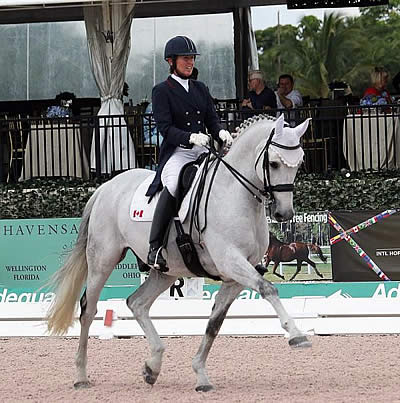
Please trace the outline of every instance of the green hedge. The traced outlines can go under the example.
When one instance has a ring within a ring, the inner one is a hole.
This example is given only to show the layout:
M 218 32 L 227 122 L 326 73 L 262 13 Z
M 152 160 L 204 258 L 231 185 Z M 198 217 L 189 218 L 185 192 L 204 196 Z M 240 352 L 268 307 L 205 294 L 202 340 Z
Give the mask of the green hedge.
M 320 175 L 299 173 L 296 182 L 294 197 L 294 204 L 296 211 L 308 212 L 313 211 L 350 209 L 355 210 L 360 210 L 396 208 L 400 206 L 400 171 L 395 171 L 376 173 L 353 173 L 348 177 L 344 174 L 336 173 L 328 175 Z M 33 180 L 16 184 L 0 185 L 0 219 L 29 218 L 80 217 L 82 213 L 84 206 L 91 195 L 101 183 L 95 182 L 48 180 Z
M 296 210 L 306 212 L 320 210 L 378 210 L 392 208 L 396 208 L 400 206 L 400 171 L 389 171 L 377 173 L 349 173 L 343 170 L 343 173 L 334 173 L 329 175 L 301 174 L 297 177 L 294 196 L 294 205 Z

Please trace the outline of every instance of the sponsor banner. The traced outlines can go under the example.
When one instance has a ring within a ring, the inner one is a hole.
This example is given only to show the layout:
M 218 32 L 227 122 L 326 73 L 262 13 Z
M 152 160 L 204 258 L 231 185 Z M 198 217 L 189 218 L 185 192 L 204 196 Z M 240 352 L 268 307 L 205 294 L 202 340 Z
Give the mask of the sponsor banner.
M 52 274 L 56 272 L 61 266 L 74 245 L 78 234 L 80 219 L 64 218 L 66 219 L 41 219 L 19 220 L 0 220 L 0 289 L 12 290 L 24 300 L 28 298 L 27 293 L 32 294 L 46 283 Z M 136 288 L 141 282 L 140 274 L 135 256 L 129 250 L 125 259 L 116 266 L 106 283 L 106 287 L 118 287 Z
M 30 303 L 51 301 L 55 295 L 49 290 L 42 287 L 53 273 L 61 267 L 67 255 L 73 247 L 78 233 L 80 219 L 0 220 L 0 303 L 11 302 L 23 302 Z M 275 282 L 281 298 L 291 298 L 309 296 L 313 297 L 370 298 L 400 298 L 400 282 L 337 283 L 323 282 L 317 283 L 287 282 L 283 283 L 271 273 L 272 263 L 265 278 Z M 137 289 L 145 277 L 138 269 L 135 256 L 129 251 L 125 259 L 116 266 L 100 296 L 100 300 L 125 299 Z M 275 230 L 289 239 L 310 239 L 314 236 L 323 247 L 329 240 L 328 222 L 327 213 L 298 213 L 290 223 L 279 224 L 271 222 L 271 227 L 275 226 Z M 160 297 L 163 298 L 182 298 L 186 297 L 212 299 L 219 290 L 220 285 L 211 281 L 199 279 L 178 279 L 176 283 Z M 387 247 L 379 244 L 374 251 L 374 259 L 398 259 L 400 245 Z M 246 299 L 260 298 L 258 293 L 245 289 L 237 298 Z M 329 277 L 330 267 L 324 271 L 318 266 L 323 275 Z M 303 276 L 312 275 L 307 273 L 307 267 L 302 267 Z M 351 266 L 351 262 L 345 261 L 346 270 Z M 335 245 L 345 244 L 345 240 L 335 242 Z M 290 265 L 284 267 L 283 271 L 290 270 Z M 344 228 L 350 228 L 354 224 L 350 224 Z M 330 253 L 327 248 L 324 254 Z M 303 280 L 300 274 L 298 280 Z M 311 256 L 312 261 L 316 257 Z
M 390 282 L 372 282 L 364 283 L 360 282 L 328 283 L 300 283 L 296 284 L 286 283 L 282 284 L 278 283 L 274 284 L 277 287 L 280 298 L 296 298 L 300 297 L 323 298 L 400 298 L 400 282 L 394 281 Z M 219 290 L 219 285 L 213 284 L 204 284 L 203 299 L 214 299 Z M 238 299 L 260 299 L 260 294 L 252 290 L 245 289 L 239 294 Z
M 400 282 L 379 282 L 357 283 L 345 282 L 343 283 L 314 283 L 292 284 L 288 283 L 282 284 L 276 284 L 280 298 L 297 298 L 301 297 L 320 298 L 371 298 L 375 299 L 396 298 L 400 298 Z M 201 279 L 178 279 L 174 285 L 159 298 L 191 298 L 214 299 L 220 288 L 220 284 L 214 284 L 202 283 Z M 27 303 L 42 302 L 51 302 L 54 297 L 53 292 L 43 291 L 34 291 L 31 289 L 15 288 L 17 289 L 0 287 L 0 303 L 13 302 L 23 302 Z M 103 291 L 100 298 L 103 301 L 113 299 L 125 299 L 136 290 L 138 286 L 106 286 Z M 261 299 L 260 295 L 256 292 L 251 290 L 245 289 L 239 294 L 238 299 Z
M 386 210 L 384 211 L 339 211 L 331 212 L 329 218 L 331 225 L 331 241 L 333 280 L 338 282 L 349 281 L 376 281 L 380 279 L 396 281 L 400 280 L 400 239 L 398 235 L 398 231 L 400 224 L 400 214 L 395 210 Z
M 332 271 L 330 253 L 328 211 L 316 211 L 314 212 L 297 212 L 290 221 L 279 223 L 267 216 L 270 232 L 274 234 L 279 241 L 283 242 L 283 246 L 274 250 L 270 249 L 268 254 L 272 257 L 272 262 L 269 263 L 266 279 L 273 282 L 294 280 L 298 281 L 321 280 L 332 280 Z M 303 259 L 304 258 L 310 258 L 311 264 Z M 300 271 L 297 271 L 298 263 L 301 267 Z M 278 264 L 275 270 L 274 263 Z

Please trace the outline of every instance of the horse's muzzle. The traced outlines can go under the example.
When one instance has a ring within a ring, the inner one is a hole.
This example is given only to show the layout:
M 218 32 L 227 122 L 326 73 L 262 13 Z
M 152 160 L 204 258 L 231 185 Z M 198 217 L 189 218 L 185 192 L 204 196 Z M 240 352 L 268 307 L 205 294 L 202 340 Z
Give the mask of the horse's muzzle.
M 271 206 L 271 214 L 276 221 L 278 222 L 282 222 L 287 221 L 293 218 L 294 214 L 293 208 L 287 209 L 283 209 L 277 208 L 276 204 L 274 202 Z

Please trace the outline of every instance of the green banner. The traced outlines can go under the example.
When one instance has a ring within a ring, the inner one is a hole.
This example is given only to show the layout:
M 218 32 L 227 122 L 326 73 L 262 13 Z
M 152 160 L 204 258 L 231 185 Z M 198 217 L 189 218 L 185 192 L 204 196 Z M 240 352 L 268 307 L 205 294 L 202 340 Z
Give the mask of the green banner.
M 332 297 L 343 298 L 400 298 L 400 282 L 395 281 L 391 282 L 369 282 L 317 283 L 274 283 L 277 288 L 280 298 L 313 297 L 332 298 Z M 204 284 L 203 299 L 214 299 L 219 289 L 219 285 L 215 284 Z M 239 294 L 238 299 L 259 299 L 260 295 L 256 291 L 245 289 Z
M 17 300 L 34 302 L 50 298 L 46 290 L 36 291 L 46 283 L 50 276 L 60 268 L 75 244 L 79 229 L 80 219 L 65 218 L 61 219 L 4 220 L 0 220 L 0 302 L 6 302 L 4 296 L 4 290 L 7 290 L 9 300 L 14 300 L 17 294 Z M 129 251 L 124 260 L 117 265 L 108 279 L 102 299 L 114 298 L 113 293 L 108 292 L 111 287 L 134 290 L 141 282 L 136 257 Z
M 62 265 L 67 255 L 74 245 L 78 234 L 80 219 L 37 219 L 33 220 L 0 220 L 0 303 L 11 302 L 44 302 L 53 300 L 54 294 L 46 289 L 38 290 Z M 400 298 L 400 282 L 392 282 L 346 282 L 342 283 L 320 282 L 275 283 L 281 298 L 308 297 L 373 298 Z M 141 273 L 139 272 L 135 256 L 129 251 L 125 259 L 115 267 L 101 294 L 100 300 L 117 299 L 124 299 L 134 292 L 141 283 Z M 218 291 L 221 284 L 206 280 L 203 289 L 203 299 L 213 299 Z M 171 289 L 170 296 L 177 297 L 184 297 L 184 288 L 188 281 L 179 280 Z M 243 290 L 238 299 L 256 299 L 261 298 L 257 292 L 249 290 Z

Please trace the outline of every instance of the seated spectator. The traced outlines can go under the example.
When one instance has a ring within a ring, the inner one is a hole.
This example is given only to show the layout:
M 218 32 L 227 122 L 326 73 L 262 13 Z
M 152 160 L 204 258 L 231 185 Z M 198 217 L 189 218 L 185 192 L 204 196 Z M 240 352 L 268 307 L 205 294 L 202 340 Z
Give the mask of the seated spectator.
M 55 104 L 49 107 L 46 112 L 46 117 L 50 118 L 61 117 L 68 117 L 72 116 L 72 106 L 73 102 L 76 97 L 74 93 L 68 92 L 62 92 L 55 97 Z
M 393 100 L 386 88 L 389 78 L 389 72 L 383 67 L 375 67 L 371 74 L 371 79 L 372 87 L 368 87 L 365 91 L 362 98 L 360 102 L 361 105 L 379 105 L 392 104 Z
M 276 109 L 277 107 L 276 98 L 274 93 L 271 89 L 267 87 L 263 77 L 263 73 L 259 70 L 254 70 L 249 72 L 248 79 L 249 98 L 243 100 L 241 105 L 244 110 L 261 110 Z
M 292 76 L 288 74 L 282 74 L 279 78 L 278 83 L 278 87 L 276 93 L 277 105 L 278 109 L 284 109 L 288 110 L 293 109 L 299 107 L 303 105 L 303 101 L 302 96 L 299 91 L 294 89 L 294 80 Z M 285 114 L 285 119 L 289 122 L 292 127 L 296 126 L 296 114 L 291 112 Z M 278 111 L 277 116 L 278 116 L 282 113 Z
M 144 144 L 158 145 L 157 144 L 157 130 L 153 115 L 152 107 L 152 103 L 149 103 L 145 111 L 145 115 L 143 117 L 143 126 Z M 160 145 L 162 142 L 163 138 L 164 137 L 160 136 Z

